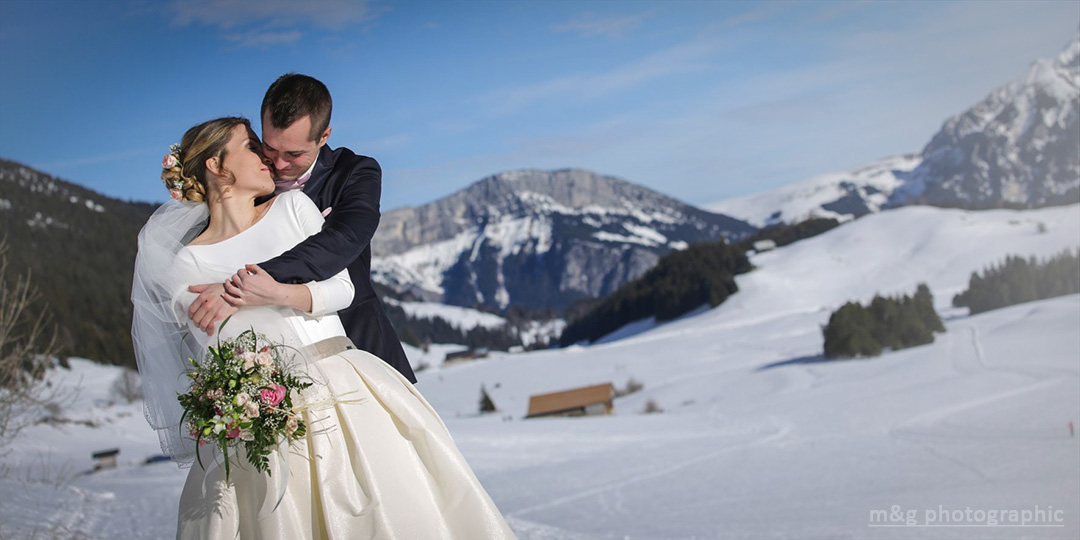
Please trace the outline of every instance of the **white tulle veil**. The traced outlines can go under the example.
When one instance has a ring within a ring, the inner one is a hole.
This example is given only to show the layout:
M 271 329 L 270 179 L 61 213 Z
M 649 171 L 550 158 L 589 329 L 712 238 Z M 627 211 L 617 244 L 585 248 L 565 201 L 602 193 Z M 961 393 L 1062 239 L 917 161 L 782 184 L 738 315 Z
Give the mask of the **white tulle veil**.
M 182 466 L 189 466 L 194 459 L 195 443 L 181 428 L 183 410 L 176 397 L 187 391 L 189 381 L 185 375 L 189 358 L 201 359 L 203 352 L 200 345 L 188 332 L 187 317 L 183 307 L 176 304 L 177 291 L 197 282 L 193 267 L 180 263 L 176 253 L 205 229 L 209 219 L 209 209 L 205 203 L 173 201 L 159 207 L 139 233 L 131 296 L 133 304 L 132 339 L 143 387 L 146 419 L 159 436 L 162 451 Z

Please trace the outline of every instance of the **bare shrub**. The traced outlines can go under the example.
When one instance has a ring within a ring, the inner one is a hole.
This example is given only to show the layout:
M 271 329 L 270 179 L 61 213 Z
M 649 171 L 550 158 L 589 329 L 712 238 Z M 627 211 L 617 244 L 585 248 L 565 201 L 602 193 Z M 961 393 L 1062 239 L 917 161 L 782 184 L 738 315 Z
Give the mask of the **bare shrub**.
M 644 413 L 648 414 L 655 413 L 662 413 L 663 409 L 652 399 L 648 399 L 646 403 L 644 409 Z
M 10 276 L 6 254 L 7 246 L 6 239 L 0 239 L 0 454 L 21 430 L 35 422 L 34 413 L 43 406 L 61 399 L 63 391 L 43 383 L 44 374 L 58 350 L 57 334 L 46 311 L 33 312 L 33 304 L 41 297 L 32 285 L 30 273 Z
M 125 368 L 120 376 L 113 382 L 112 389 L 113 394 L 124 400 L 128 403 L 134 403 L 132 402 L 144 399 L 140 376 L 136 371 Z
M 615 397 L 620 397 L 640 391 L 644 388 L 644 384 L 631 377 L 627 381 L 625 387 L 621 389 L 616 388 L 615 393 Z

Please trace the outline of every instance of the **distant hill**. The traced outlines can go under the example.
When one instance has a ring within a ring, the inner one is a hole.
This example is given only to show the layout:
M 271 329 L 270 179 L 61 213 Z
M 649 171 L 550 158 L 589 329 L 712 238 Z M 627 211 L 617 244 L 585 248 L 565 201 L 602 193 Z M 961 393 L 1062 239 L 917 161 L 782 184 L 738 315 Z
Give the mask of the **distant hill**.
M 8 160 L 0 159 L 0 229 L 8 244 L 9 274 L 31 273 L 33 284 L 43 296 L 37 307 L 47 309 L 58 327 L 64 352 L 108 363 L 130 365 L 135 364 L 130 335 L 131 313 L 130 291 L 138 231 L 156 208 L 154 204 L 118 200 Z
M 373 242 L 373 278 L 401 292 L 408 291 L 427 300 L 468 307 L 478 304 L 501 311 L 514 304 L 529 309 L 564 309 L 575 301 L 606 296 L 651 269 L 663 255 L 697 242 L 741 239 L 757 229 L 741 220 L 696 208 L 671 197 L 621 179 L 579 169 L 506 171 L 483 179 L 451 195 L 419 207 L 394 210 L 384 214 Z

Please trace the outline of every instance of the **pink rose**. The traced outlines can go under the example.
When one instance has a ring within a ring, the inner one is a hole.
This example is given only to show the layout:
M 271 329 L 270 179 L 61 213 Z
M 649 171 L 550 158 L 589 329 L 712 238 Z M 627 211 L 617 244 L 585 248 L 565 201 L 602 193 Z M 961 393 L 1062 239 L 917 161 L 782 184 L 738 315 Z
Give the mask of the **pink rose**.
M 226 437 L 231 439 L 236 438 L 240 435 L 240 429 L 238 425 L 230 424 L 227 428 Z
M 170 196 L 172 200 L 181 200 L 182 196 L 182 193 L 178 190 L 172 189 L 174 190 L 170 190 Z
M 272 407 L 276 406 L 284 399 L 287 390 L 281 385 L 273 385 L 271 388 L 260 390 L 260 399 L 263 403 Z
M 162 164 L 163 169 L 170 169 L 174 167 L 178 164 L 178 160 L 176 158 L 173 154 L 169 153 L 164 156 Z

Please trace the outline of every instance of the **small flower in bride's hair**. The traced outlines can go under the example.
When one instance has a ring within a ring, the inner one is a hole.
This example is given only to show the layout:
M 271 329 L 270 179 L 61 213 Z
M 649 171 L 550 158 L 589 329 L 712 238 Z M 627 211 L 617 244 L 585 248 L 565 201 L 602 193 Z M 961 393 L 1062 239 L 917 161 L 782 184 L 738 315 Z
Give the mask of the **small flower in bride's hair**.
M 172 200 L 174 200 L 178 201 L 182 199 L 182 193 L 178 190 L 173 189 L 171 190 L 170 191 L 170 196 Z
M 174 154 L 170 153 L 165 155 L 163 159 L 162 166 L 163 169 L 170 169 L 177 166 L 179 162 Z
M 169 147 L 169 152 L 172 154 L 179 154 L 181 150 L 181 145 L 178 143 L 172 143 Z

